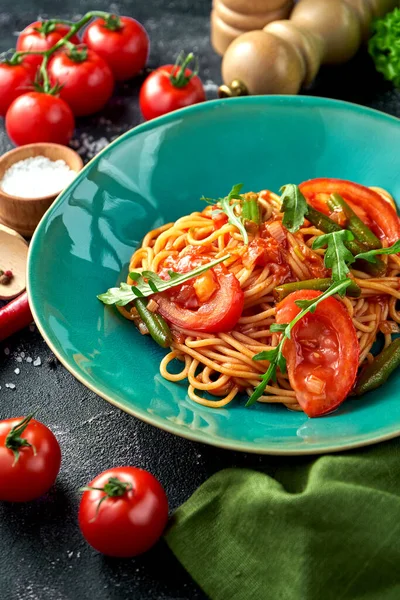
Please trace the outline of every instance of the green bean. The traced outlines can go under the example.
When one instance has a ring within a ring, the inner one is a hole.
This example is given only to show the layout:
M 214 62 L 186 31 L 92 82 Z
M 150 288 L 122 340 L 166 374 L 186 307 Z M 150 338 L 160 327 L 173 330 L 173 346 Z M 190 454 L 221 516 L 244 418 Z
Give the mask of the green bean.
M 326 278 L 322 279 L 316 279 L 292 282 L 278 286 L 273 290 L 273 294 L 276 301 L 279 302 L 291 293 L 300 290 L 309 290 L 326 291 L 332 283 L 331 279 Z M 361 289 L 353 280 L 346 290 L 346 294 L 353 297 L 359 297 L 361 294 Z
M 170 346 L 172 339 L 172 335 L 168 325 L 162 316 L 147 309 L 147 304 L 148 300 L 144 298 L 139 298 L 134 301 L 134 304 L 141 318 L 145 324 L 148 330 L 150 335 L 157 344 L 164 348 Z
M 342 230 L 343 228 L 324 214 L 309 206 L 307 214 L 307 219 L 316 227 L 325 233 L 331 233 Z M 379 260 L 376 256 L 377 260 L 374 264 L 364 260 L 359 260 L 353 265 L 355 269 L 366 272 L 373 277 L 381 277 L 386 274 L 386 264 L 380 258 Z M 345 242 L 345 245 L 354 256 L 363 252 L 367 251 L 367 247 L 355 239 Z
M 356 395 L 361 395 L 379 387 L 385 382 L 396 368 L 400 366 L 400 338 L 397 338 L 379 354 L 375 357 L 373 361 L 362 370 L 355 387 L 354 391 Z
M 353 210 L 338 193 L 333 193 L 328 200 L 328 205 L 331 210 L 341 210 L 345 215 L 347 222 L 346 228 L 350 230 L 358 241 L 367 246 L 369 250 L 381 248 L 382 246 L 381 242 L 369 228 L 356 214 Z
M 260 208 L 256 199 L 251 199 L 243 201 L 242 210 L 241 217 L 246 220 L 251 221 L 259 225 L 261 222 Z

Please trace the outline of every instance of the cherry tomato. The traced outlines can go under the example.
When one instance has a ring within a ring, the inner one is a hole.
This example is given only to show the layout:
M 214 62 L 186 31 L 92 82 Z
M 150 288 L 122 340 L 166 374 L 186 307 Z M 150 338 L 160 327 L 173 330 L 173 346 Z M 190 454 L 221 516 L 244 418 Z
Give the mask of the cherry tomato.
M 15 65 L 11 65 L 7 63 L 0 63 L 0 116 L 5 116 L 7 110 L 14 99 L 33 88 L 34 72 L 30 66 L 24 61 Z
M 7 134 L 15 145 L 21 145 L 38 142 L 52 142 L 67 145 L 73 135 L 74 127 L 74 118 L 71 110 L 65 101 L 53 95 L 39 92 L 31 92 L 22 95 L 15 99 L 7 111 L 5 122 Z
M 56 24 L 43 21 L 36 21 L 25 28 L 20 34 L 18 38 L 16 47 L 17 51 L 45 51 L 51 48 L 70 31 L 69 27 L 63 24 Z M 42 63 L 42 56 L 38 55 L 29 55 L 24 59 L 36 68 Z M 79 44 L 80 41 L 77 35 L 73 35 L 69 40 L 75 44 Z
M 365 186 L 344 180 L 328 178 L 322 178 L 306 181 L 299 186 L 302 192 L 310 204 L 319 211 L 329 215 L 330 211 L 327 205 L 327 201 L 330 195 L 335 192 L 341 195 L 356 213 L 359 217 L 376 235 L 382 239 L 386 239 L 390 245 L 396 242 L 400 237 L 400 221 L 393 207 L 386 201 L 375 191 Z
M 127 466 L 110 469 L 100 474 L 86 487 L 81 500 L 79 511 L 79 524 L 83 535 L 88 543 L 99 552 L 113 557 L 132 557 L 147 551 L 155 544 L 162 534 L 168 520 L 168 502 L 164 489 L 154 476 L 142 469 Z
M 212 282 L 209 275 L 206 280 L 200 280 L 199 285 L 196 286 L 198 278 L 176 287 L 156 297 L 160 313 L 167 321 L 179 327 L 196 331 L 215 332 L 231 331 L 242 314 L 244 302 L 244 295 L 237 278 L 221 264 L 208 271 L 214 277 Z M 187 254 L 174 264 L 170 262 L 164 272 L 159 273 L 161 277 L 165 277 L 168 270 L 172 268 L 175 272 L 183 273 L 211 261 L 211 257 L 191 255 Z M 205 296 L 208 300 L 202 301 Z
M 359 346 L 356 331 L 349 313 L 341 302 L 330 296 L 318 305 L 315 312 L 307 314 L 293 327 L 291 338 L 286 340 L 283 347 L 283 353 L 286 358 L 290 384 L 296 393 L 297 401 L 308 416 L 317 417 L 332 412 L 344 401 L 352 388 L 356 379 L 359 357 Z M 300 290 L 289 295 L 277 305 L 276 323 L 288 323 L 302 310 L 294 303 L 298 300 L 309 300 L 320 296 L 321 292 L 310 290 Z
M 88 47 L 95 51 L 107 62 L 111 69 L 116 80 L 126 80 L 137 74 L 145 67 L 149 52 L 149 39 L 145 29 L 139 22 L 132 18 L 124 16 L 118 17 L 111 15 L 107 22 L 101 18 L 95 19 L 87 28 L 84 33 L 83 40 Z
M 112 95 L 114 84 L 114 79 L 108 64 L 95 52 L 85 48 L 75 50 L 71 52 L 60 52 L 51 59 L 48 70 L 52 86 L 58 83 L 62 86 L 59 93 L 60 97 L 67 102 L 74 114 L 78 116 L 88 115 L 96 112 L 103 108 Z
M 145 119 L 148 120 L 170 112 L 180 108 L 201 102 L 206 99 L 204 89 L 200 78 L 185 66 L 194 57 L 190 55 L 185 59 L 175 65 L 170 64 L 158 68 L 149 75 L 145 81 L 140 91 L 139 101 L 142 114 Z
M 60 447 L 53 433 L 43 424 L 29 416 L 0 421 L 0 501 L 22 502 L 34 500 L 47 492 L 54 483 L 60 468 L 61 458 Z

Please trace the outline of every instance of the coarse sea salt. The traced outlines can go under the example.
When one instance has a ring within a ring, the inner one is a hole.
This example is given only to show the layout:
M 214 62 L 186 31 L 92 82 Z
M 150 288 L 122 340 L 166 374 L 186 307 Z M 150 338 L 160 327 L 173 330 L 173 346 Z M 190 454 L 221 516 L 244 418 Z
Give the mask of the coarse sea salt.
M 64 160 L 59 160 L 53 161 L 46 157 L 41 155 L 22 160 L 15 163 L 7 169 L 0 183 L 1 190 L 10 195 L 26 198 L 36 198 L 58 193 L 64 189 L 76 176 L 76 172 L 70 169 Z

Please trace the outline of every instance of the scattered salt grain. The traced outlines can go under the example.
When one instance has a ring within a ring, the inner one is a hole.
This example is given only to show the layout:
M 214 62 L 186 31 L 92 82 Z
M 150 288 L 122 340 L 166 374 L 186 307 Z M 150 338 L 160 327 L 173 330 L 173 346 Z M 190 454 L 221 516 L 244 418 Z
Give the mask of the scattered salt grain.
M 25 358 L 25 352 L 21 352 L 20 355 L 21 358 Z
M 17 356 L 16 359 L 17 362 L 21 363 L 22 362 L 22 358 L 19 356 Z
M 28 363 L 32 363 L 33 361 L 32 357 L 28 356 L 26 359 L 27 364 Z
M 8 356 L 9 354 L 10 356 L 10 350 L 7 346 L 5 349 L 4 347 L 4 354 Z
M 40 366 L 42 364 L 41 361 L 40 357 L 36 358 L 33 362 L 33 366 Z
M 5 386 L 7 388 L 12 389 L 12 390 L 16 388 L 15 384 L 11 383 L 6 383 Z
M 35 156 L 17 162 L 7 169 L 0 183 L 1 189 L 8 194 L 25 198 L 32 198 L 45 196 L 58 193 L 68 185 L 76 176 L 76 172 L 70 169 L 68 165 L 62 160 L 53 161 L 44 156 Z
M 15 368 L 17 369 L 14 369 L 14 373 L 17 375 L 21 374 L 20 373 L 20 369 L 19 368 Z

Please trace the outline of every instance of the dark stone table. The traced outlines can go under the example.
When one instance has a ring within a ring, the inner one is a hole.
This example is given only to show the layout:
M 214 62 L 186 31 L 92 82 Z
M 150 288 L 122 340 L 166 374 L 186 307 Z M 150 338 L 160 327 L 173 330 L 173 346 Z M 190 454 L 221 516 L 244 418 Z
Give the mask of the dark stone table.
M 165 486 L 172 511 L 188 498 L 212 473 L 228 466 L 259 466 L 273 458 L 241 454 L 213 448 L 179 438 L 143 423 L 113 407 L 80 384 L 59 364 L 52 361 L 52 354 L 37 331 L 32 326 L 0 344 L 0 418 L 25 414 L 37 407 L 38 418 L 50 426 L 61 444 L 63 460 L 57 483 L 46 498 L 26 505 L 0 505 L 0 597 L 9 600 L 97 600 L 200 599 L 205 597 L 162 542 L 146 555 L 133 560 L 116 560 L 105 558 L 95 552 L 82 540 L 77 523 L 78 488 L 99 472 L 114 465 L 130 464 L 149 469 Z M 39 16 L 76 19 L 90 9 L 110 10 L 133 16 L 143 23 L 151 38 L 150 68 L 172 61 L 181 49 L 195 51 L 200 58 L 201 73 L 209 98 L 215 97 L 220 77 L 220 60 L 209 45 L 209 24 L 210 0 L 120 0 L 109 5 L 93 0 L 3 0 L 0 10 L 0 52 L 16 44 L 14 34 Z M 342 99 L 366 105 L 400 117 L 400 94 L 379 78 L 364 50 L 349 64 L 336 68 L 324 69 L 308 93 Z M 86 160 L 123 132 L 137 125 L 141 120 L 137 99 L 142 77 L 120 85 L 103 114 L 78 120 L 74 145 Z M 11 147 L 0 123 L 0 154 Z M 34 366 L 33 361 L 38 358 L 42 364 Z M 5 386 L 8 382 L 14 384 L 14 389 Z

